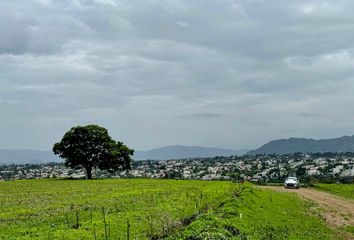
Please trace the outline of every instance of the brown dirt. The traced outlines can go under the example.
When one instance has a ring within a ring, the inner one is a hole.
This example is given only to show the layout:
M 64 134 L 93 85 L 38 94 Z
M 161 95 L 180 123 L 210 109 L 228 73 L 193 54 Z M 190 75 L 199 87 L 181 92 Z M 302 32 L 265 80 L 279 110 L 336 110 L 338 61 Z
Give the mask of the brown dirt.
M 312 188 L 288 189 L 283 188 L 285 187 L 273 186 L 265 186 L 261 188 L 271 189 L 275 191 L 284 192 L 290 192 L 298 194 L 298 195 L 315 203 L 321 208 L 316 210 L 316 214 L 323 218 L 327 223 L 334 227 L 344 227 L 350 225 L 354 225 L 354 201 L 352 200 L 343 198 L 329 193 L 316 190 Z M 314 214 L 314 207 L 310 207 L 313 208 L 308 210 Z

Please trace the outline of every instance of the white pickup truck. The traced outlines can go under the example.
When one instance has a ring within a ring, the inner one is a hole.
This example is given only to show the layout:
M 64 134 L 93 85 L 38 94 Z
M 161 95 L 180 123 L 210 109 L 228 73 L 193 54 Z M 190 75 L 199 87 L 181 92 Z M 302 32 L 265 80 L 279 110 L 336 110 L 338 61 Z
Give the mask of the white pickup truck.
M 295 177 L 290 177 L 286 178 L 286 179 L 284 183 L 284 187 L 287 188 L 294 188 L 299 189 L 300 185 L 299 180 Z

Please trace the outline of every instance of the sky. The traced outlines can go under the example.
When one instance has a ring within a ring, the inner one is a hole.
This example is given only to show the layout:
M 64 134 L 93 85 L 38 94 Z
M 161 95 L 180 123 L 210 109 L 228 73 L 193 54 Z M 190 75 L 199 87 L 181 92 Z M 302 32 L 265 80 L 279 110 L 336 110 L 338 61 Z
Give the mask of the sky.
M 122 141 L 130 147 L 139 150 L 144 150 L 173 144 L 208 146 L 236 149 L 253 149 L 273 139 L 294 137 L 329 138 L 354 134 L 354 1 L 348 0 L 339 1 L 229 0 L 56 0 L 0 0 L 0 149 L 31 149 L 50 150 L 72 126 L 91 124 L 98 124 L 106 128 L 114 139 Z

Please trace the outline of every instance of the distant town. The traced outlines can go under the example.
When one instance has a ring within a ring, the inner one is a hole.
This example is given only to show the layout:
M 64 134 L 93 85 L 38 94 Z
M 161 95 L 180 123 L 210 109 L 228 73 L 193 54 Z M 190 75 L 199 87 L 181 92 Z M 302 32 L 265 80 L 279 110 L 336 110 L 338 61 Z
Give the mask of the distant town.
M 93 172 L 93 177 L 98 178 L 144 178 L 177 179 L 214 180 L 231 180 L 240 181 L 244 180 L 262 183 L 272 183 L 281 182 L 288 176 L 298 176 L 302 182 L 307 183 L 312 181 L 331 182 L 353 182 L 354 170 L 354 153 L 294 153 L 296 154 L 276 155 L 253 155 L 205 158 L 197 158 L 173 160 L 153 160 L 133 161 L 131 170 L 112 173 L 95 169 Z M 85 177 L 85 173 L 83 169 L 73 169 L 65 167 L 64 163 L 49 163 L 45 164 L 40 164 L 6 165 L 0 166 L 0 181 L 13 180 L 32 179 L 55 178 L 67 178 L 80 179 Z

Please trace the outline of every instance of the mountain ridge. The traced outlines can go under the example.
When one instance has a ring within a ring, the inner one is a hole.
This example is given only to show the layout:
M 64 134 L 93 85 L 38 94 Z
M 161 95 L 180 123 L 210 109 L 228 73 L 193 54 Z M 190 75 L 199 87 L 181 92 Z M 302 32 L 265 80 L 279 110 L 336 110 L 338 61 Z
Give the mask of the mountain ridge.
M 287 139 L 278 139 L 270 141 L 257 149 L 249 151 L 245 150 L 239 150 L 210 147 L 175 145 L 168 146 L 142 151 L 136 151 L 133 157 L 134 160 L 148 160 L 146 159 L 157 160 L 179 159 L 188 158 L 209 157 L 222 156 L 241 155 L 246 154 L 250 155 L 259 154 L 285 154 L 299 152 L 354 152 L 354 135 L 350 136 L 342 136 L 342 137 L 326 139 L 300 138 L 291 137 Z M 35 150 L 27 149 L 0 149 L 0 165 L 5 164 L 29 164 L 38 163 L 57 162 L 64 161 L 50 151 Z
M 184 158 L 207 157 L 238 155 L 241 155 L 247 152 L 248 150 L 238 150 L 219 148 L 207 147 L 195 146 L 173 145 L 148 150 L 144 151 L 136 151 L 132 158 L 135 160 L 145 160 L 149 159 L 154 160 L 180 159 Z M 32 164 L 52 162 L 57 162 L 64 161 L 55 155 L 50 151 L 37 150 L 29 149 L 0 149 L 0 165 L 15 164 Z
M 136 151 L 133 158 L 136 160 L 145 160 L 147 159 L 156 160 L 179 159 L 188 158 L 209 157 L 222 156 L 241 155 L 247 152 L 247 150 L 239 150 L 229 149 L 210 147 L 192 146 L 178 145 L 170 145 L 172 146 L 167 146 L 153 149 L 144 151 Z
M 250 155 L 259 154 L 283 154 L 299 152 L 354 152 L 354 135 L 351 136 L 344 136 L 336 138 L 324 139 L 320 139 L 316 140 L 311 138 L 296 138 L 292 137 L 287 139 L 281 139 L 273 140 L 263 145 L 257 149 L 246 153 Z

